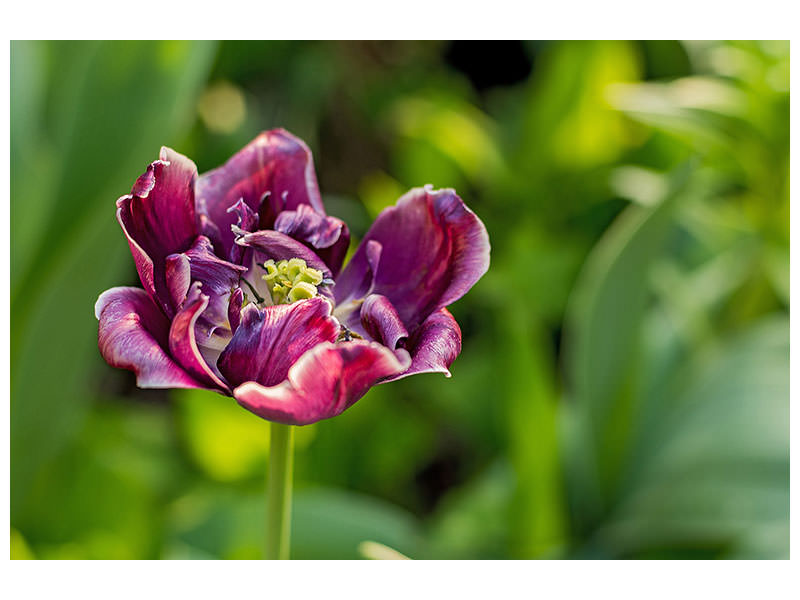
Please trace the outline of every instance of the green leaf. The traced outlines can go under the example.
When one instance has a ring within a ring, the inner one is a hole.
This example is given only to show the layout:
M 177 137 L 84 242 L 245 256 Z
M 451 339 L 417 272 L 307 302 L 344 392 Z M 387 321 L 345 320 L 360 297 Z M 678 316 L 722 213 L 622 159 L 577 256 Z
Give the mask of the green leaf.
M 16 509 L 13 519 L 38 558 L 113 559 L 155 558 L 161 541 L 163 500 L 175 482 L 180 465 L 172 445 L 165 407 L 113 404 L 107 403 L 92 412 L 76 441 L 39 469 L 24 504 Z
M 672 177 L 669 194 L 653 208 L 631 206 L 615 222 L 590 255 L 571 298 L 566 319 L 566 347 L 569 394 L 573 403 L 568 409 L 565 423 L 570 464 L 568 474 L 572 477 L 573 495 L 578 513 L 590 521 L 597 518 L 611 501 L 626 455 L 636 407 L 633 395 L 638 367 L 641 363 L 640 348 L 641 324 L 648 298 L 648 275 L 654 261 L 660 254 L 673 221 L 673 213 L 679 199 L 686 194 L 689 167 L 685 166 Z
M 10 537 L 10 556 L 11 560 L 28 560 L 36 558 L 20 532 L 13 528 L 12 527 Z
M 668 550 L 705 549 L 714 555 L 747 558 L 786 558 L 789 554 L 789 359 L 788 320 L 781 316 L 769 318 L 726 340 L 704 357 L 698 368 L 678 373 L 683 389 L 664 409 L 640 449 L 639 463 L 630 480 L 625 497 L 608 523 L 598 533 L 594 541 L 624 556 L 666 554 Z
M 28 268 L 39 243 L 42 227 L 45 223 L 51 195 L 49 188 L 52 184 L 50 174 L 56 162 L 55 152 L 46 136 L 43 115 L 47 89 L 47 52 L 43 43 L 32 41 L 13 41 L 11 45 L 11 147 L 14 158 L 11 162 L 12 195 L 14 199 L 23 199 L 13 202 L 10 218 L 13 237 L 11 260 L 11 282 L 12 290 L 16 287 L 20 278 Z
M 411 559 L 419 556 L 421 543 L 419 527 L 414 517 L 402 509 L 382 500 L 343 490 L 327 489 L 311 489 L 298 492 L 293 506 L 292 529 L 292 559 L 350 559 L 361 558 L 358 546 L 365 541 L 377 542 L 394 549 Z
M 296 490 L 292 510 L 291 559 L 351 559 L 364 558 L 358 550 L 363 542 L 372 542 L 384 545 L 412 558 L 420 554 L 419 526 L 414 517 L 402 509 L 379 499 L 339 489 L 317 487 Z M 265 509 L 264 491 L 257 492 L 204 486 L 192 491 L 174 504 L 170 520 L 171 540 L 167 549 L 167 557 L 174 558 L 208 557 L 257 559 L 263 556 Z
M 516 536 L 513 517 L 510 509 L 515 483 L 513 473 L 505 461 L 499 460 L 466 484 L 455 489 L 443 498 L 432 518 L 427 529 L 428 551 L 424 558 L 449 559 L 495 559 L 507 557 L 506 551 L 511 536 Z
M 32 479 L 52 455 L 79 430 L 88 406 L 98 391 L 97 377 L 108 371 L 97 353 L 93 305 L 100 292 L 109 287 L 135 281 L 125 241 L 114 218 L 114 199 L 129 190 L 132 182 L 157 155 L 160 144 L 173 142 L 194 116 L 194 93 L 207 75 L 214 44 L 174 42 L 39 42 L 53 60 L 47 91 L 55 105 L 57 127 L 49 128 L 42 146 L 30 150 L 32 165 L 42 156 L 51 158 L 55 185 L 31 188 L 16 178 L 12 183 L 12 218 L 39 225 L 34 240 L 12 240 L 12 256 L 21 253 L 26 258 L 13 263 L 27 270 L 13 276 L 18 285 L 12 292 L 12 393 L 11 400 L 12 516 L 24 504 Z M 12 122 L 28 107 L 16 103 L 12 108 Z M 48 114 L 39 114 L 23 122 L 47 122 Z M 21 137 L 37 134 L 18 129 L 14 135 Z M 22 178 L 26 171 L 15 171 L 13 176 Z M 26 198 L 33 189 L 38 197 Z M 42 195 L 45 188 L 54 192 Z M 47 168 L 40 175 L 47 178 Z

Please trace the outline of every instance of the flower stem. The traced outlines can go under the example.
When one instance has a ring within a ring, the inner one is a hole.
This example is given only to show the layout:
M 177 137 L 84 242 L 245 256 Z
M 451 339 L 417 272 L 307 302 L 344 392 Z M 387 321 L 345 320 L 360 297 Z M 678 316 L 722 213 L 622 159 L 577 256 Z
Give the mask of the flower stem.
M 290 547 L 290 532 L 293 456 L 293 444 L 294 430 L 293 426 L 276 423 L 271 423 L 270 436 L 270 448 L 267 490 L 267 522 L 266 559 L 288 559 Z

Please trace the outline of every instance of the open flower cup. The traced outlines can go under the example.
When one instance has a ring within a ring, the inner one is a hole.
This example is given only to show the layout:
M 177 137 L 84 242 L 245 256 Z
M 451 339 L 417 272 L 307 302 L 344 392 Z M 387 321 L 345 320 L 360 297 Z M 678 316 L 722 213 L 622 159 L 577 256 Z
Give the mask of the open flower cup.
M 364 395 L 371 386 L 419 373 L 439 372 L 449 376 L 449 367 L 461 350 L 461 330 L 446 307 L 464 295 L 489 268 L 489 239 L 484 225 L 452 189 L 414 188 L 378 216 L 343 270 L 351 234 L 343 220 L 326 215 L 319 192 L 310 151 L 302 141 L 281 129 L 262 133 L 224 165 L 200 176 L 193 161 L 167 147 L 136 181 L 131 192 L 117 200 L 117 219 L 128 241 L 143 288 L 117 286 L 101 294 L 94 309 L 99 320 L 99 349 L 109 365 L 134 371 L 142 388 L 205 388 L 234 397 L 239 404 L 268 421 L 302 426 L 338 415 Z

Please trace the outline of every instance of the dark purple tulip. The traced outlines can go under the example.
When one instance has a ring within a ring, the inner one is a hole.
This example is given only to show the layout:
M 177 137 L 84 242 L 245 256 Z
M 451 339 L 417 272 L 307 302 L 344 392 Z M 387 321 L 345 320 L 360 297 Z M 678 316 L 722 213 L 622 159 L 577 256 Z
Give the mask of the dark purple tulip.
M 134 371 L 142 388 L 207 388 L 233 397 L 244 407 L 267 420 L 301 426 L 338 415 L 365 394 L 371 386 L 417 373 L 440 372 L 450 376 L 448 368 L 461 350 L 461 331 L 446 306 L 463 296 L 489 268 L 489 239 L 484 225 L 451 189 L 415 188 L 380 214 L 343 270 L 342 265 L 349 243 L 349 230 L 341 220 L 325 214 L 309 149 L 302 141 L 281 129 L 264 132 L 222 166 L 199 177 L 193 161 L 165 147 L 159 157 L 135 183 L 130 194 L 117 200 L 117 218 L 126 236 L 144 289 L 118 286 L 101 294 L 96 304 L 100 352 L 110 365 Z

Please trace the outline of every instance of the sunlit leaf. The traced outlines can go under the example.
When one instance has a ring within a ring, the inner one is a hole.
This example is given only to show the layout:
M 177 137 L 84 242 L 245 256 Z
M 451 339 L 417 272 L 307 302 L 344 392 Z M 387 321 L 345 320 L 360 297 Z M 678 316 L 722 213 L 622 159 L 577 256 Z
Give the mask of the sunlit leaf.
M 370 541 L 366 541 L 359 544 L 358 549 L 360 555 L 364 558 L 374 560 L 407 560 L 408 557 L 385 545 Z
M 269 428 L 267 423 L 239 406 L 233 399 L 203 390 L 177 390 L 172 393 L 177 402 L 178 421 L 182 437 L 193 460 L 213 479 L 223 481 L 232 481 L 265 473 L 269 441 Z
M 267 422 L 239 406 L 232 398 L 204 390 L 173 390 L 171 394 L 176 401 L 178 429 L 191 458 L 200 469 L 213 480 L 229 482 L 254 478 L 262 480 L 265 472 L 269 445 L 269 427 Z M 296 448 L 303 449 L 315 437 L 315 426 L 298 428 L 295 438 Z
M 10 537 L 10 556 L 11 560 L 23 560 L 34 559 L 35 557 L 21 533 L 12 527 Z

